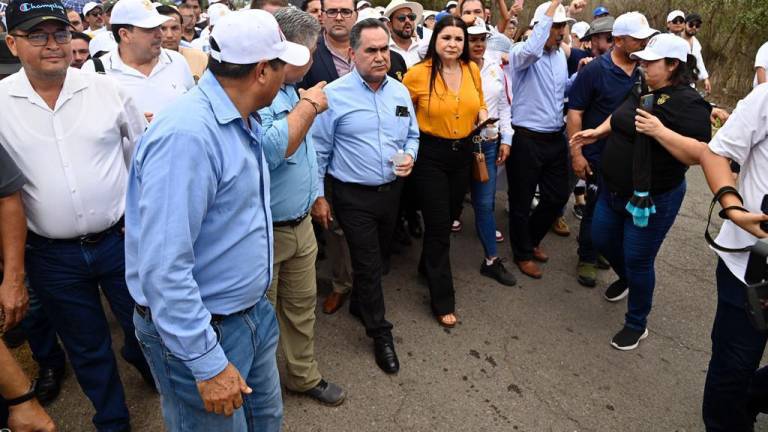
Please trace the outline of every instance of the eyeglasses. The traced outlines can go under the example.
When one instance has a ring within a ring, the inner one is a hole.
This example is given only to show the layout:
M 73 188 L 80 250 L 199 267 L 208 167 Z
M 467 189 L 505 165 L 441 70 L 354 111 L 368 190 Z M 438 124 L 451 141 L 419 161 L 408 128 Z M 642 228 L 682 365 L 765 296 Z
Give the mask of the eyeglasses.
M 101 16 L 104 14 L 103 11 L 97 11 L 95 10 L 90 12 L 86 15 L 90 16 L 95 17 Z
M 17 34 L 10 34 L 13 36 L 27 39 L 30 45 L 39 47 L 47 45 L 50 36 L 52 36 L 55 42 L 60 45 L 71 43 L 72 35 L 69 30 L 61 30 L 52 33 L 42 32 L 36 32 L 25 35 Z
M 672 23 L 677 24 L 682 24 L 684 23 L 684 19 L 679 17 L 672 20 Z
M 401 23 L 406 21 L 407 18 L 409 20 L 415 23 L 417 16 L 414 12 L 409 14 L 404 14 L 394 17 L 397 21 L 401 22 Z
M 701 28 L 702 24 L 703 23 L 697 22 L 691 22 L 686 25 L 691 28 L 697 28 L 697 29 Z
M 343 18 L 348 18 L 352 16 L 354 12 L 352 9 L 345 8 L 339 9 L 333 8 L 335 9 L 327 9 L 324 11 L 325 15 L 329 17 L 330 18 L 334 18 L 338 16 L 340 13 Z

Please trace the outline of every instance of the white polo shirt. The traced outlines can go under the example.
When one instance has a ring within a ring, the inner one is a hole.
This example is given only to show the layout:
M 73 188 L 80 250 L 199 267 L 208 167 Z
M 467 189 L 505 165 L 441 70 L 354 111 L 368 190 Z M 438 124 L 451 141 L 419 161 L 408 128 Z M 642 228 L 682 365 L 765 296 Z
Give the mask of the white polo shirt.
M 709 149 L 714 153 L 733 160 L 742 165 L 738 181 L 738 189 L 744 200 L 743 206 L 751 212 L 761 214 L 761 204 L 764 196 L 768 191 L 768 82 L 756 87 L 746 98 L 739 102 L 729 119 L 713 138 L 709 144 Z M 729 220 L 725 220 L 715 242 L 729 248 L 739 248 L 753 245 L 758 239 Z M 743 282 L 748 260 L 748 253 L 728 253 L 715 250 L 733 274 Z
M 157 63 L 148 77 L 137 70 L 125 64 L 120 57 L 118 48 L 100 57 L 105 69 L 105 73 L 118 81 L 122 87 L 135 101 L 141 111 L 152 113 L 156 115 L 172 102 L 179 96 L 185 93 L 195 85 L 193 75 L 185 58 L 178 52 L 162 49 Z M 87 61 L 80 70 L 91 72 L 96 71 L 92 61 Z
M 421 44 L 418 38 L 413 38 L 411 44 L 407 50 L 400 48 L 393 39 L 390 39 L 389 47 L 391 51 L 396 52 L 402 56 L 405 61 L 407 68 L 409 68 L 421 61 L 422 57 L 420 53 L 420 46 Z
M 27 179 L 22 192 L 29 230 L 48 238 L 67 239 L 103 231 L 113 225 L 123 216 L 128 162 L 135 142 L 146 126 L 146 120 L 131 98 L 112 80 L 106 77 L 69 68 L 64 84 L 54 110 L 49 107 L 32 87 L 23 69 L 0 82 L 0 145 L 4 147 Z

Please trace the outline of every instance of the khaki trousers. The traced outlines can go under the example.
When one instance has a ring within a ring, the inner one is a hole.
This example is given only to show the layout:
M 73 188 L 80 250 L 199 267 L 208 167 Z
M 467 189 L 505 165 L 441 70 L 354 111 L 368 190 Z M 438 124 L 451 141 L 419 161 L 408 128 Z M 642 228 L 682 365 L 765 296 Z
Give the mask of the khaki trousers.
M 314 353 L 314 335 L 316 298 L 317 292 L 315 263 L 318 249 L 311 223 L 309 216 L 296 227 L 274 227 L 274 259 L 273 278 L 267 297 L 275 308 L 280 330 L 280 344 L 286 360 L 287 376 L 283 377 L 283 381 L 289 390 L 303 392 L 316 386 L 321 379 Z

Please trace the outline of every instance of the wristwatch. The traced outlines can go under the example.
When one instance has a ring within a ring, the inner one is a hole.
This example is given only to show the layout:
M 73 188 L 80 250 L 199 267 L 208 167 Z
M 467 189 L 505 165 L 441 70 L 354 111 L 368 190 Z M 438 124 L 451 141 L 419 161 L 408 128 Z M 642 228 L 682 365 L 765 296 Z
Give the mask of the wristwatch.
M 5 405 L 9 407 L 19 405 L 35 398 L 36 397 L 35 392 L 35 381 L 33 380 L 31 384 L 30 388 L 28 392 L 20 396 L 10 399 L 4 399 Z

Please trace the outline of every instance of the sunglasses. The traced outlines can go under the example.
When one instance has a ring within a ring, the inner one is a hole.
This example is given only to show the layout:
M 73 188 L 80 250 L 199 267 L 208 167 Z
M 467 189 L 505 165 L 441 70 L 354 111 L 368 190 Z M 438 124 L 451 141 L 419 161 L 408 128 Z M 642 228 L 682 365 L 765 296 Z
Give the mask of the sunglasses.
M 697 28 L 697 29 L 701 28 L 702 24 L 703 23 L 697 22 L 691 22 L 686 25 L 691 28 Z
M 92 11 L 87 14 L 89 16 L 96 17 L 101 16 L 104 14 L 103 11 Z
M 397 21 L 401 22 L 401 23 L 406 21 L 407 18 L 409 20 L 415 23 L 417 16 L 414 12 L 409 14 L 404 14 L 394 17 Z
M 11 34 L 11 36 L 16 37 L 25 38 L 33 46 L 39 47 L 47 45 L 50 36 L 52 36 L 55 42 L 60 45 L 70 43 L 72 39 L 72 35 L 69 30 L 60 30 L 52 33 L 42 32 L 42 31 L 31 33 L 26 35 L 16 34 Z
M 685 22 L 683 18 L 682 18 L 679 17 L 672 20 L 672 23 L 677 24 L 681 24 Z
M 338 16 L 340 13 L 343 18 L 347 18 L 351 17 L 354 13 L 355 12 L 351 9 L 346 8 L 338 9 L 334 8 L 332 9 L 328 9 L 324 11 L 325 15 L 329 17 L 330 18 L 334 18 Z

